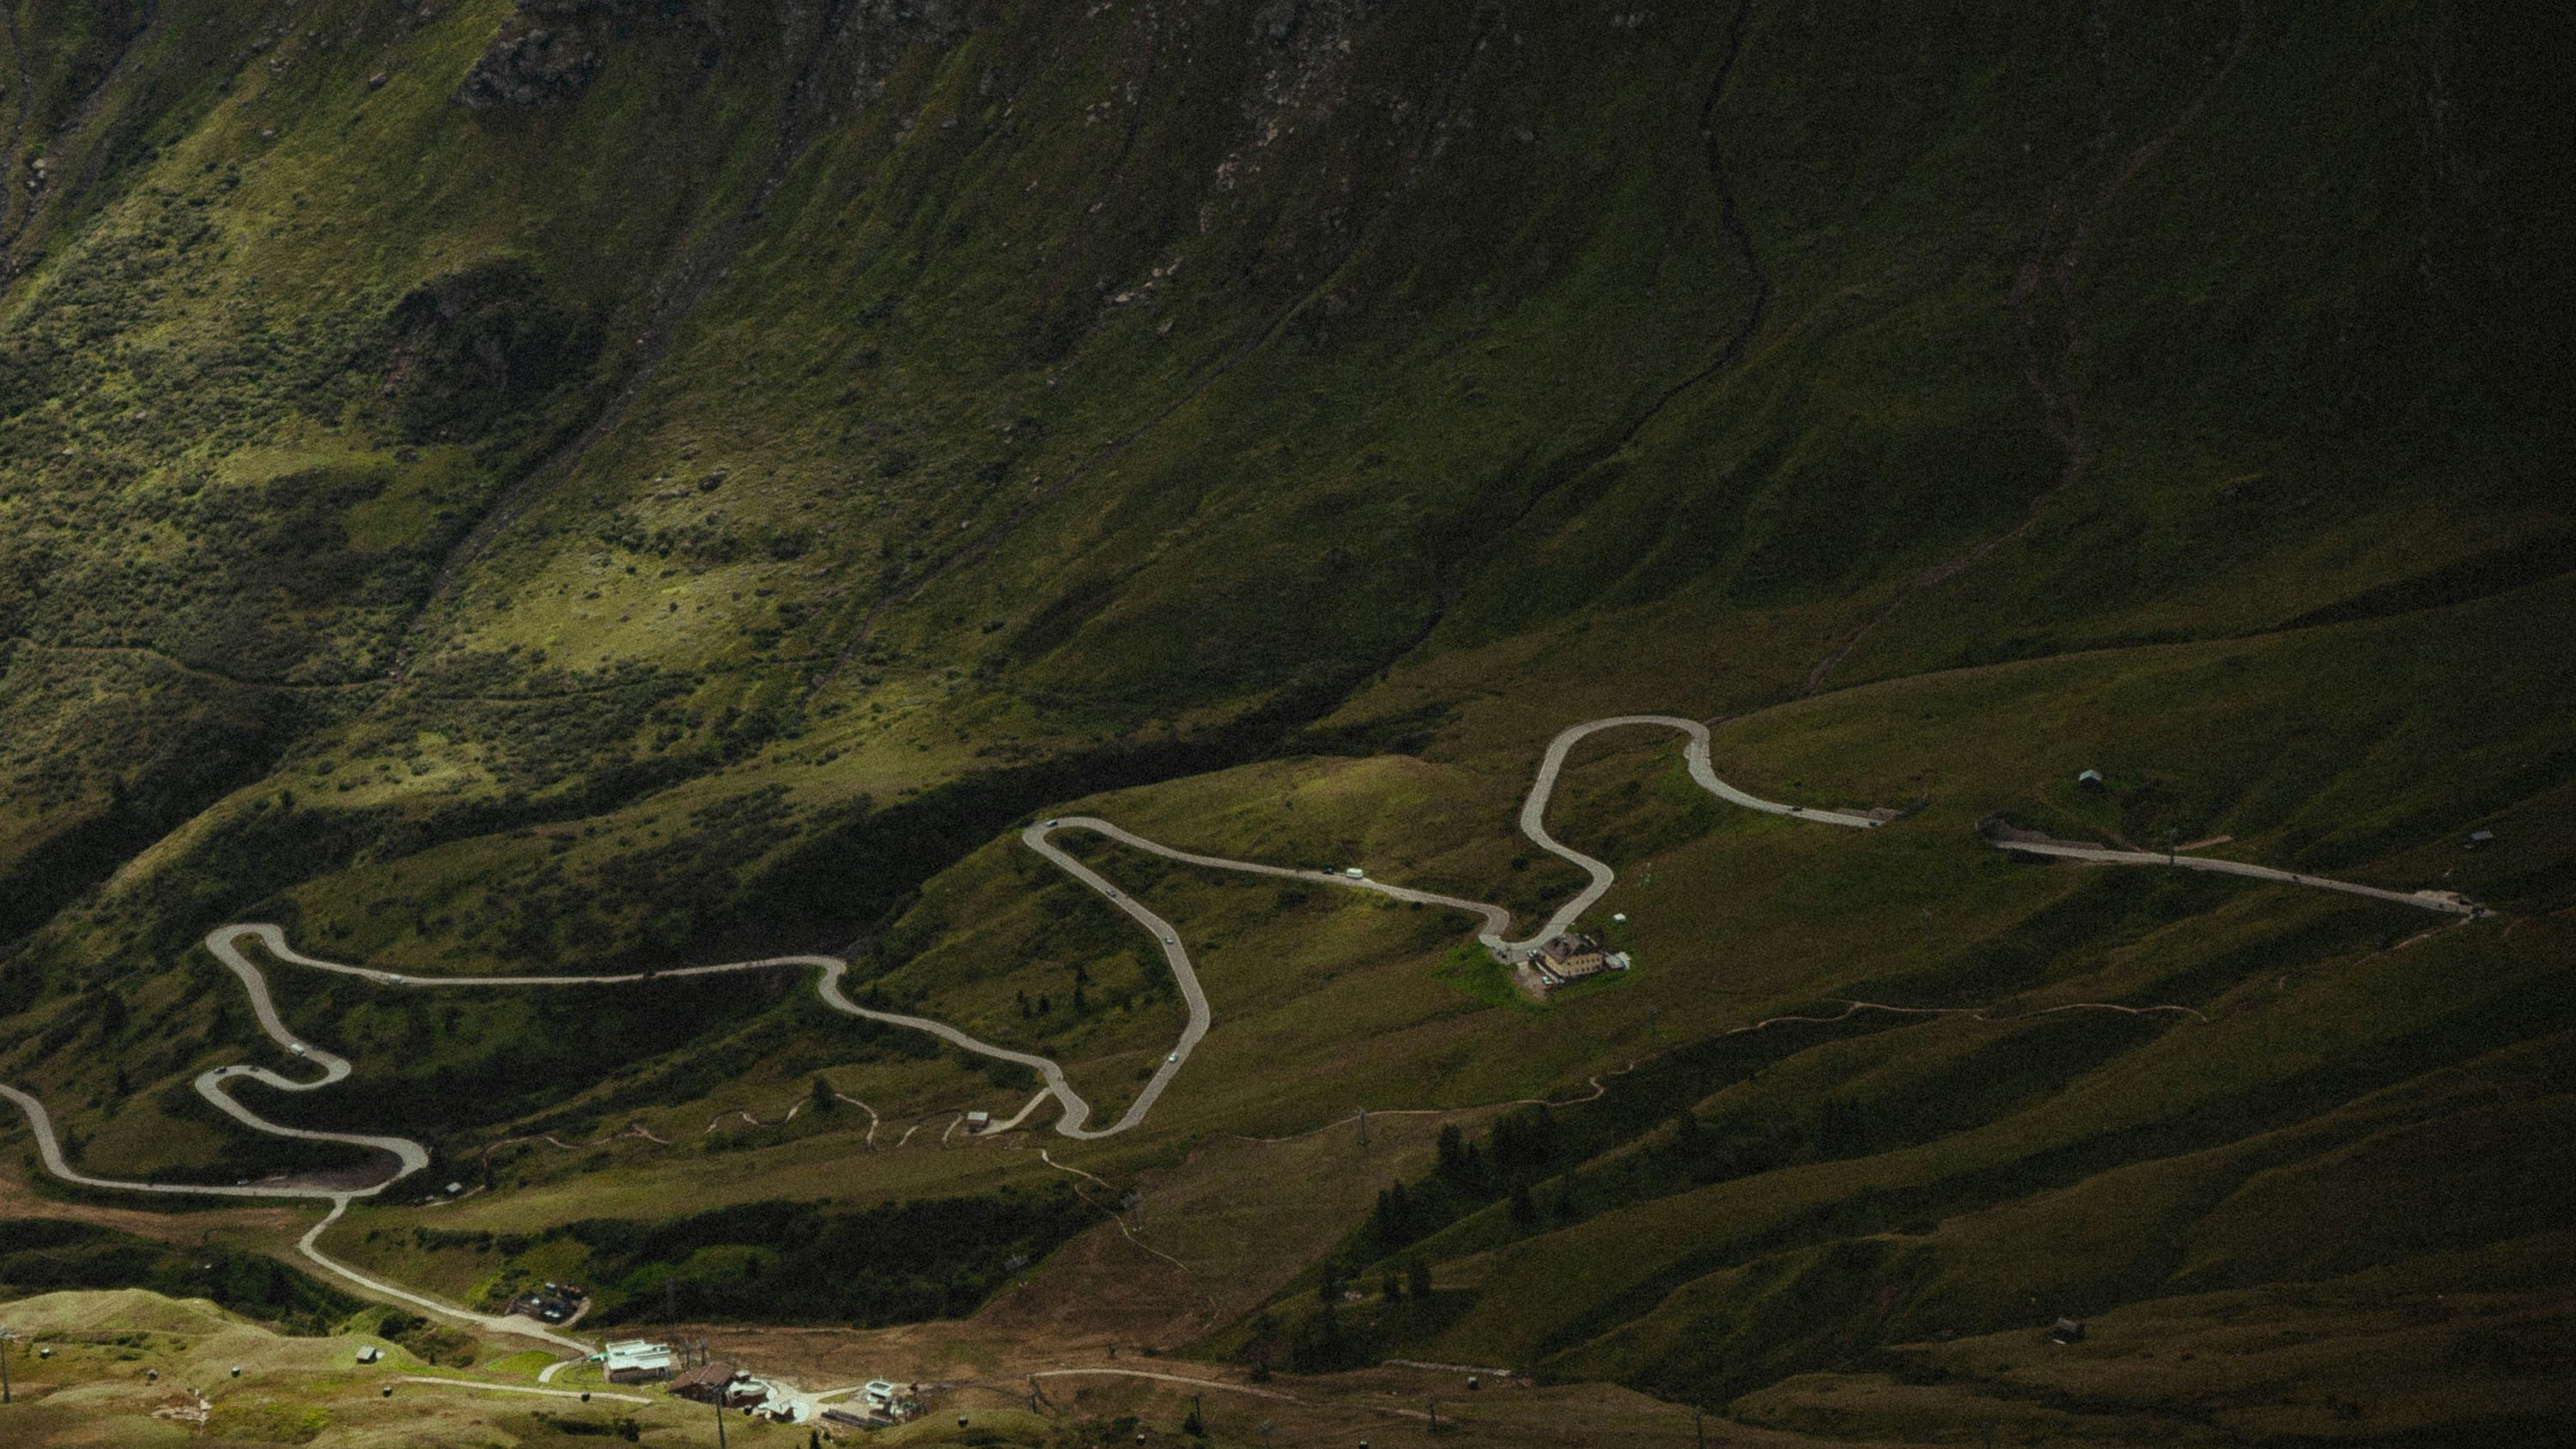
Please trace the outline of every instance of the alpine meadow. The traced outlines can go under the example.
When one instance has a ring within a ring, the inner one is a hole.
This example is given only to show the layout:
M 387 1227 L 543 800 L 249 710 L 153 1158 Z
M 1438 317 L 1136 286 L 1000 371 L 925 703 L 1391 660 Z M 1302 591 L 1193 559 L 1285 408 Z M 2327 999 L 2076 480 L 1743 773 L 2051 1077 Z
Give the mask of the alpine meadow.
M 0 1445 L 559 1449 L 588 1444 L 1163 1446 L 2553 1445 L 2576 1419 L 2576 337 L 2576 171 L 2564 132 L 2576 21 L 2534 0 L 1697 0 L 5 0 L 0 106 Z

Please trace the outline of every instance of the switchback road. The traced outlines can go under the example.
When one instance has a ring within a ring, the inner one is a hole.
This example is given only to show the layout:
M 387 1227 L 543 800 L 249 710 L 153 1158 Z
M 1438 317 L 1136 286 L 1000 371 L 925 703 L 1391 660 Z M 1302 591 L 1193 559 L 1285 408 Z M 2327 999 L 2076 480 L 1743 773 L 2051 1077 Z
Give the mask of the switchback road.
M 1782 804 L 1745 793 L 1715 776 L 1708 730 L 1701 722 L 1673 716 L 1625 715 L 1571 725 L 1552 739 L 1519 814 L 1519 828 L 1534 844 L 1587 872 L 1589 884 L 1525 938 L 1507 939 L 1513 917 L 1505 907 L 1399 886 L 1342 871 L 1236 860 L 1186 851 L 1141 837 L 1097 816 L 1067 816 L 1032 824 L 1021 833 L 1022 843 L 1134 920 L 1159 944 L 1188 1012 L 1180 1038 L 1124 1111 L 1107 1126 L 1090 1126 L 1091 1105 L 1073 1089 L 1060 1066 L 1046 1057 L 988 1043 L 944 1022 L 861 1006 L 841 989 L 849 963 L 831 955 L 795 955 L 613 975 L 519 975 L 423 978 L 310 957 L 293 949 L 275 923 L 241 923 L 218 928 L 205 939 L 208 949 L 240 981 L 263 1032 L 288 1054 L 319 1069 L 320 1077 L 301 1080 L 246 1063 L 212 1068 L 196 1077 L 195 1089 L 216 1107 L 257 1131 L 285 1138 L 344 1143 L 390 1154 L 396 1170 L 364 1189 L 290 1183 L 205 1185 L 107 1179 L 81 1173 L 68 1162 L 42 1102 L 18 1088 L 0 1084 L 0 1092 L 26 1115 L 46 1169 L 62 1180 L 96 1188 L 175 1195 L 326 1201 L 331 1212 L 299 1242 L 304 1256 L 334 1275 L 381 1296 L 494 1331 L 522 1335 L 586 1354 L 588 1345 L 520 1318 L 473 1314 L 369 1278 L 319 1252 L 317 1240 L 355 1199 L 372 1196 L 429 1165 L 424 1146 L 399 1137 L 307 1130 L 269 1121 L 235 1098 L 229 1088 L 245 1079 L 285 1093 L 317 1091 L 349 1076 L 349 1061 L 294 1034 L 277 1012 L 264 972 L 240 947 L 253 940 L 277 962 L 360 979 L 389 989 L 614 987 L 652 980 L 788 968 L 813 968 L 817 996 L 836 1012 L 933 1035 L 966 1051 L 1026 1067 L 1043 1082 L 1042 1093 L 1003 1126 L 1017 1126 L 1047 1096 L 1060 1105 L 1054 1131 L 1073 1139 L 1099 1139 L 1139 1125 L 1187 1063 L 1212 1024 L 1212 1013 L 1189 953 L 1172 925 L 1052 842 L 1057 831 L 1084 830 L 1144 852 L 1193 866 L 1329 885 L 1467 913 L 1482 922 L 1478 939 L 1506 961 L 1525 959 L 1535 946 L 1568 929 L 1608 891 L 1617 877 L 1609 865 L 1558 842 L 1545 828 L 1546 810 L 1571 749 L 1594 732 L 1633 726 L 1683 733 L 1689 778 L 1709 793 L 1747 810 L 1865 831 L 1883 824 L 1879 816 Z M 2050 839 L 1988 821 L 1987 838 L 1996 848 L 2104 864 L 2176 866 L 2353 893 L 2420 908 L 2474 917 L 2480 908 L 2448 892 L 2405 893 L 2224 860 L 2128 851 Z

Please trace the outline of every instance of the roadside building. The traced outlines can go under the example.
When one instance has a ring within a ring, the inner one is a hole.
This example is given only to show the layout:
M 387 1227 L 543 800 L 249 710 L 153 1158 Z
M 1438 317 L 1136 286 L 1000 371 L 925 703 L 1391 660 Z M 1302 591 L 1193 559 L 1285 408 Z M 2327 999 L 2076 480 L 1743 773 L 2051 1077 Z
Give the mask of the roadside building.
M 773 1422 L 800 1423 L 811 1415 L 810 1405 L 766 1381 L 743 1373 L 727 1386 L 726 1406 L 744 1408 L 759 1417 Z
M 824 1409 L 820 1416 L 826 1422 L 845 1427 L 876 1428 L 905 1422 L 919 1412 L 919 1402 L 901 1386 L 886 1380 L 873 1380 L 863 1386 L 855 1403 Z
M 613 1382 L 627 1383 L 651 1381 L 670 1377 L 676 1365 L 676 1355 L 670 1345 L 644 1340 L 610 1342 L 598 1357 L 607 1378 Z
M 508 1305 L 504 1312 L 537 1319 L 548 1324 L 563 1324 L 579 1312 L 583 1296 L 576 1290 L 548 1281 L 540 1287 L 518 1294 Z
M 712 1361 L 680 1372 L 670 1380 L 669 1392 L 674 1396 L 709 1404 L 729 1404 L 729 1389 L 738 1378 L 747 1377 L 730 1364 L 722 1361 Z
M 965 1129 L 970 1133 L 981 1133 L 987 1130 L 992 1122 L 990 1112 L 978 1110 L 966 1112 L 964 1119 Z
M 1608 955 L 1599 941 L 1587 936 L 1567 932 L 1539 945 L 1536 963 L 1542 971 L 1560 980 L 1570 980 L 1591 975 L 1603 970 L 1609 963 Z

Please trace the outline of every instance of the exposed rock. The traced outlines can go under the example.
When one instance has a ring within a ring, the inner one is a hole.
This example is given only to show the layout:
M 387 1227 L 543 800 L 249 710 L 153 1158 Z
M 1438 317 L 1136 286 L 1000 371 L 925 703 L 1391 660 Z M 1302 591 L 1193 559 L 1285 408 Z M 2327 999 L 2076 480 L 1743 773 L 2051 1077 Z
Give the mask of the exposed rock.
M 599 321 L 557 298 L 536 270 L 517 257 L 495 257 L 424 282 L 396 304 L 389 319 L 393 342 L 385 387 L 412 442 L 475 437 L 535 413 L 560 389 L 581 387 L 603 342 Z
M 700 69 L 712 69 L 720 52 L 721 20 L 686 0 L 521 0 L 455 93 L 457 102 L 470 108 L 554 106 L 579 93 L 597 77 L 614 42 L 638 31 L 691 29 L 704 33 L 695 58 Z M 878 98 L 904 53 L 918 44 L 951 44 L 970 27 L 970 0 L 841 0 L 837 5 L 783 5 L 779 15 L 785 53 L 814 64 L 812 104 L 836 96 L 861 106 Z
M 970 26 L 969 6 L 965 0 L 851 0 L 841 8 L 827 40 L 838 77 L 838 92 L 860 107 L 882 96 L 887 80 L 908 49 L 923 44 L 944 46 L 958 40 Z M 988 69 L 984 84 L 990 85 L 993 73 Z
M 670 27 L 691 19 L 685 0 L 522 0 L 455 92 L 454 100 L 472 110 L 501 106 L 529 108 L 557 105 L 584 89 L 599 73 L 609 41 L 639 23 Z

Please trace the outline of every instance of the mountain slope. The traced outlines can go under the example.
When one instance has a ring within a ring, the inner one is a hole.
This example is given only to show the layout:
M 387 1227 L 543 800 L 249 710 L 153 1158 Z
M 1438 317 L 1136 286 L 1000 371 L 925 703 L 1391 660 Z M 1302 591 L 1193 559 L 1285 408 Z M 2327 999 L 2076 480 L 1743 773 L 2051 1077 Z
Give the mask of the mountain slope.
M 2018 1322 L 1993 1242 L 2074 1221 L 2119 1172 L 2174 1197 L 2140 1254 L 2054 1279 L 2069 1302 L 2221 1291 L 2494 1248 L 2535 1224 L 2477 1219 L 2477 1241 L 2285 1255 L 2239 1229 L 2294 1198 L 2412 1190 L 2417 1133 L 2476 1115 L 2443 1073 L 2541 1113 L 2555 1097 L 2506 1066 L 2563 1028 L 2544 1003 L 2564 962 L 2568 563 L 2565 161 L 2545 142 L 2554 14 L 2422 4 L 2101 8 L 1904 3 L 1872 11 L 1312 0 L 1060 5 L 919 0 L 475 0 L 444 7 L 171 0 L 12 10 L 0 239 L 0 1078 L 39 1089 L 100 1171 L 223 1174 L 286 1160 L 188 1091 L 194 1073 L 258 1049 L 233 983 L 195 944 L 217 923 L 276 919 L 312 951 L 416 973 L 580 972 L 846 947 L 889 1000 L 1062 1060 L 1105 1112 L 1175 1030 L 1179 1008 L 1109 909 L 1057 883 L 1007 833 L 1028 815 L 1086 808 L 1187 849 L 1340 867 L 1532 910 L 1577 880 L 1510 833 L 1529 770 L 1560 727 L 1642 709 L 1718 719 L 1719 772 L 1783 799 L 1923 809 L 1861 841 L 1728 814 L 1681 780 L 1666 741 L 1587 745 L 1553 818 L 1618 867 L 1644 971 L 1533 1013 L 1495 1004 L 1447 958 L 1460 922 L 1214 880 L 1112 848 L 1101 867 L 1194 933 L 1218 1004 L 1209 1064 L 1096 1170 L 1158 1172 L 1202 1133 L 1306 1131 L 1349 1109 L 1575 1097 L 1592 1078 L 1825 999 L 1937 1007 L 2168 1003 L 2212 1022 L 2015 1026 L 2067 1095 L 2045 1102 L 1957 1020 L 1793 1044 L 1781 1067 L 1846 1113 L 1956 1092 L 1960 1110 L 1697 1183 L 1679 1166 L 1584 1221 L 1527 1233 L 1499 1195 L 1431 1238 L 1448 1317 L 1384 1326 L 1423 1357 L 1481 1354 L 1714 1403 L 1910 1335 Z M 359 1061 L 359 1079 L 279 1114 L 350 1127 L 406 1112 L 450 1166 L 537 1132 L 687 1129 L 821 1072 L 893 1112 L 1026 1091 L 978 1065 L 818 1019 L 785 980 L 696 1013 L 477 994 L 434 1016 L 307 981 L 288 1018 Z M 2279 867 L 2464 891 L 2513 917 L 2391 951 L 2415 922 L 2278 888 L 2130 887 L 2009 863 L 1972 832 L 1990 816 L 2149 849 L 2179 836 Z M 2330 1036 L 2373 1010 L 2319 983 L 2438 958 L 2489 994 L 2394 1007 L 2370 1028 L 2424 1049 L 2374 1076 L 2381 1035 L 2341 1037 L 2282 1098 L 2159 1096 L 2172 1052 L 2254 1080 L 2273 1012 Z M 1570 1172 L 1633 1155 L 1679 1111 L 1768 1112 L 1724 1053 L 1611 1091 Z M 755 1156 L 836 1199 L 981 1191 L 1012 1175 L 980 1160 L 827 1175 L 845 1120 L 757 1138 Z M 621 1136 L 602 1165 L 502 1153 L 494 1212 L 555 1221 L 584 1173 L 642 1192 L 671 1159 Z M 762 1174 L 708 1171 L 674 1193 L 698 1206 L 765 1190 Z M 1054 1011 L 1078 969 L 1115 1015 Z

